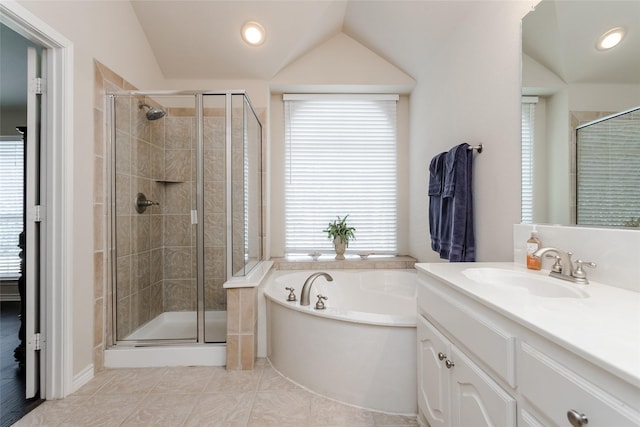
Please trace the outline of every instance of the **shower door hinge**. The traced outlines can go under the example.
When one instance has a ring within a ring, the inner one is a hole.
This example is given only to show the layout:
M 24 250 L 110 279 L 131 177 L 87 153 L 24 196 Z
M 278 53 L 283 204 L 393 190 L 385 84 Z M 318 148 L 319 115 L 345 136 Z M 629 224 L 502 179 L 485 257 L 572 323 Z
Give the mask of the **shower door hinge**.
M 41 207 L 41 205 L 33 205 L 28 211 L 28 218 L 30 221 L 37 222 L 42 222 Z
M 33 80 L 33 90 L 36 95 L 42 95 L 45 91 L 45 82 L 42 78 L 38 77 Z

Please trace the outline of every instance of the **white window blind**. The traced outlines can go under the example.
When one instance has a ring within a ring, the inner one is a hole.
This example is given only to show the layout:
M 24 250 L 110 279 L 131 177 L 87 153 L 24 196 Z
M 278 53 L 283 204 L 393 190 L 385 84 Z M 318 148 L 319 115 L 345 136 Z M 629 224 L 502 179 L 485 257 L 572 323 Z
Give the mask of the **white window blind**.
M 16 279 L 20 276 L 19 236 L 23 229 L 23 183 L 24 151 L 22 139 L 12 138 L 0 138 L 0 279 Z
M 355 239 L 349 242 L 348 252 L 368 251 L 383 254 L 397 254 L 397 173 L 396 150 L 396 110 L 397 96 L 335 95 L 285 95 L 285 234 L 286 253 L 333 252 L 333 245 L 324 232 L 329 222 L 348 214 L 347 224 L 356 228 Z
M 521 155 L 521 223 L 533 223 L 533 198 L 534 194 L 533 177 L 534 149 L 535 108 L 537 97 L 525 97 L 522 103 L 522 117 L 521 130 L 522 128 Z
M 640 108 L 629 112 L 581 126 L 576 132 L 577 154 L 577 223 L 583 225 L 622 226 L 637 226 L 637 222 L 640 218 Z

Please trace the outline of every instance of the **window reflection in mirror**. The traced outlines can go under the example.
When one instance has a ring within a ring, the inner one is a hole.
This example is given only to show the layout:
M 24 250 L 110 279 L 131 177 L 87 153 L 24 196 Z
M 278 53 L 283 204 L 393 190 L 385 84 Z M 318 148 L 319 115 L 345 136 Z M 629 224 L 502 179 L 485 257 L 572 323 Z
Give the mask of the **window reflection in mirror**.
M 577 225 L 640 227 L 640 106 L 632 110 L 597 120 L 578 126 L 576 131 Z

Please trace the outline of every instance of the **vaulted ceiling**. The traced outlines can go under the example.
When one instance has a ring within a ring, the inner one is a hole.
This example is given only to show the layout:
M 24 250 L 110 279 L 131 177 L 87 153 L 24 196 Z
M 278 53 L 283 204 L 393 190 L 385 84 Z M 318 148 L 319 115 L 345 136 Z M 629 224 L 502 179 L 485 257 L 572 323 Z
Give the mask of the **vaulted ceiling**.
M 481 5 L 483 0 L 162 0 L 130 0 L 164 76 L 170 79 L 270 79 L 287 65 L 340 32 L 352 38 L 416 79 L 431 54 L 460 26 L 473 19 L 473 6 Z M 551 70 L 567 83 L 581 82 L 602 83 L 640 83 L 640 0 L 543 0 L 532 14 L 525 17 L 523 30 L 524 52 Z M 598 52 L 593 48 L 597 37 L 612 26 L 627 26 L 627 36 L 621 45 L 607 52 Z M 265 43 L 258 47 L 249 47 L 240 39 L 240 27 L 248 20 L 259 21 L 267 32 Z M 22 102 L 22 95 L 10 93 L 14 87 L 4 87 L 1 103 Z M 11 51 L 2 46 L 2 64 L 10 64 L 16 62 L 3 56 Z M 15 72 L 19 74 L 24 70 L 6 70 L 2 73 Z
M 345 33 L 415 78 L 424 57 L 455 30 L 456 26 L 468 19 L 473 1 L 395 0 L 376 1 L 370 0 L 199 0 L 130 0 L 165 77 L 187 79 L 215 78 L 220 79 L 269 79 L 294 60 L 339 32 Z M 570 0 L 544 0 L 537 8 L 536 15 L 524 28 L 525 50 L 529 55 L 549 68 L 568 83 L 614 81 L 622 83 L 640 82 L 640 0 L 602 0 L 598 1 Z M 607 53 L 595 52 L 594 45 L 597 37 L 612 26 L 626 26 L 630 29 L 623 44 Z M 240 27 L 252 19 L 264 25 L 267 35 L 265 43 L 258 47 L 247 46 L 240 38 Z

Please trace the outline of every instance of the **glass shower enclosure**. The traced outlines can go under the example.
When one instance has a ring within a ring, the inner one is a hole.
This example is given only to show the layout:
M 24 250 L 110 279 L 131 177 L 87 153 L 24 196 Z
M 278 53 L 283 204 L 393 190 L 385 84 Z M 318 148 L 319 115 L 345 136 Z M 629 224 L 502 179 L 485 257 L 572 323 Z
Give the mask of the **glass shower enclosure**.
M 110 279 L 112 296 L 111 344 L 140 346 L 145 345 L 188 343 L 226 343 L 226 294 L 223 284 L 233 277 L 246 275 L 262 258 L 261 208 L 262 204 L 262 127 L 257 115 L 244 91 L 214 92 L 155 92 L 130 91 L 107 94 L 109 138 L 110 228 Z
M 576 216 L 578 225 L 626 227 L 635 228 L 640 227 L 640 106 L 583 124 L 576 128 Z

